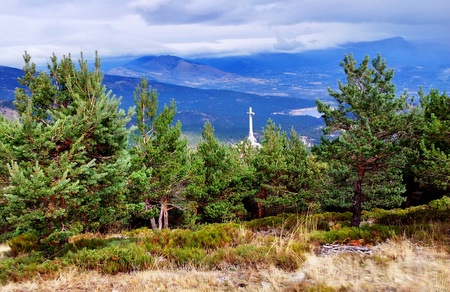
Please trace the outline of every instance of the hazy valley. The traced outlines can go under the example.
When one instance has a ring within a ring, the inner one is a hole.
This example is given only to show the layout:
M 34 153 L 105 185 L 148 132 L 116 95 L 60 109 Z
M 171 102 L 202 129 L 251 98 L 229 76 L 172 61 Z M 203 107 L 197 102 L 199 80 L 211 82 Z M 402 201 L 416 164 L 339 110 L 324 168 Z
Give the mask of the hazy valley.
M 104 85 L 117 96 L 122 96 L 122 108 L 127 109 L 133 105 L 133 92 L 141 77 L 148 78 L 152 87 L 159 92 L 160 106 L 169 103 L 172 98 L 176 101 L 178 112 L 176 118 L 182 122 L 183 132 L 198 135 L 201 131 L 206 120 L 211 121 L 216 130 L 217 136 L 224 140 L 234 141 L 243 139 L 248 132 L 247 110 L 251 106 L 256 114 L 253 119 L 257 137 L 269 118 L 282 126 L 288 132 L 292 126 L 302 135 L 306 136 L 313 142 L 317 142 L 321 134 L 322 120 L 314 109 L 316 99 L 330 100 L 327 91 L 328 86 L 334 89 L 345 76 L 339 64 L 345 55 L 352 53 L 359 62 L 366 54 L 374 58 L 378 52 L 386 59 L 388 66 L 395 69 L 395 81 L 399 94 L 405 90 L 414 96 L 421 87 L 427 92 L 432 88 L 448 92 L 450 88 L 450 49 L 435 45 L 410 43 L 399 37 L 375 42 L 361 43 L 349 43 L 341 47 L 325 50 L 291 54 L 283 53 L 215 58 L 184 59 L 173 56 L 146 56 L 138 58 L 131 58 L 127 61 L 111 59 L 106 59 Z M 22 74 L 22 70 L 0 66 L 0 97 L 3 107 L 11 107 L 17 80 Z

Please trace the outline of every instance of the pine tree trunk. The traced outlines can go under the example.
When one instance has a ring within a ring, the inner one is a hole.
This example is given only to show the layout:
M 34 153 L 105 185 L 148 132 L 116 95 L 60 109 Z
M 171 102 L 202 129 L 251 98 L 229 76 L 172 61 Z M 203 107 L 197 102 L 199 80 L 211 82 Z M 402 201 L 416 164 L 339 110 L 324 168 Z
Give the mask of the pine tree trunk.
M 263 203 L 257 202 L 258 214 L 258 218 L 262 218 L 264 217 L 265 209 L 263 205 L 261 204 Z M 261 199 L 265 199 L 266 195 L 265 193 L 265 189 L 262 189 L 261 192 Z
M 158 229 L 156 223 L 155 218 L 151 218 L 150 220 L 151 228 L 154 230 Z
M 151 228 L 154 230 L 158 229 L 156 223 L 155 218 L 151 218 L 150 221 Z M 147 197 L 145 200 L 145 210 L 149 210 L 150 209 L 154 207 L 149 203 L 149 201 Z
M 164 204 L 161 204 L 160 212 L 158 222 L 158 229 L 161 230 L 162 228 L 162 224 L 163 212 L 163 208 Z
M 354 183 L 354 190 L 353 209 L 353 213 L 352 218 L 351 225 L 355 227 L 359 227 L 360 226 L 362 210 L 363 193 L 362 190 L 362 182 L 365 172 L 364 166 L 360 166 L 358 169 L 358 174 L 357 178 Z
M 168 209 L 167 204 L 164 204 L 164 215 L 163 213 L 164 219 L 164 224 L 163 228 L 169 228 L 169 224 Z
M 167 228 L 169 227 L 168 208 L 167 204 L 168 200 L 167 197 L 164 197 L 161 201 L 161 205 L 159 217 L 159 222 L 158 222 L 160 231 L 163 228 Z

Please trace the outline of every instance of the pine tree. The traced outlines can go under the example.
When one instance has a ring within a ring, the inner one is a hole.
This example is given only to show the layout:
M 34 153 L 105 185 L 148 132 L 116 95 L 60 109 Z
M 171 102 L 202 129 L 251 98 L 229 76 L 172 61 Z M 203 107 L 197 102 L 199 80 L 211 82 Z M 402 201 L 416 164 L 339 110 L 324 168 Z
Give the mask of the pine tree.
M 202 139 L 197 147 L 197 151 L 191 155 L 191 181 L 188 187 L 189 198 L 195 203 L 196 207 L 195 213 L 201 220 L 206 221 L 221 222 L 233 220 L 237 218 L 244 218 L 247 212 L 244 207 L 243 201 L 249 194 L 249 182 L 247 168 L 240 160 L 237 149 L 222 143 L 214 136 L 214 128 L 210 122 L 206 122 L 202 134 Z
M 308 151 L 299 134 L 292 128 L 289 136 L 282 130 L 280 126 L 276 127 L 273 121 L 268 120 L 267 124 L 263 131 L 263 136 L 261 140 L 262 146 L 254 158 L 254 163 L 260 190 L 257 196 L 257 200 L 259 204 L 260 212 L 259 216 L 262 216 L 264 207 L 278 208 L 278 211 L 296 211 L 305 210 L 312 198 L 311 191 L 313 188 L 314 180 L 310 175 L 308 168 Z
M 422 91 L 420 93 L 420 100 L 422 119 L 421 128 L 418 134 L 420 135 L 420 157 L 414 167 L 416 175 L 416 179 L 424 186 L 439 189 L 446 191 L 450 190 L 450 98 L 445 93 L 439 94 L 438 90 L 431 90 L 428 95 L 424 95 Z
M 158 101 L 157 92 L 148 87 L 148 81 L 143 78 L 136 89 L 135 96 L 138 134 L 134 136 L 135 144 L 131 150 L 133 165 L 129 184 L 132 189 L 132 203 L 140 203 L 144 208 L 146 217 L 150 217 L 153 228 L 168 228 L 169 224 L 168 211 L 173 208 L 184 209 L 185 202 L 184 198 L 185 178 L 188 164 L 187 141 L 182 136 L 181 125 L 179 121 L 173 126 L 176 108 L 173 100 L 169 106 L 165 105 L 160 113 L 158 113 Z M 154 218 L 159 208 L 158 227 Z
M 353 189 L 352 210 L 353 208 L 352 226 L 359 226 L 361 219 L 362 203 L 369 200 L 364 183 L 369 172 L 373 172 L 381 176 L 383 172 L 397 174 L 390 177 L 385 177 L 385 181 L 398 180 L 389 191 L 374 191 L 378 193 L 389 194 L 393 196 L 400 196 L 404 189 L 398 185 L 401 178 L 395 169 L 401 168 L 405 162 L 405 152 L 402 146 L 403 141 L 408 140 L 413 134 L 412 128 L 416 115 L 413 111 L 409 111 L 408 98 L 406 94 L 396 97 L 396 91 L 393 83 L 394 71 L 387 68 L 385 60 L 380 55 L 372 60 L 372 67 L 368 66 L 370 61 L 367 55 L 358 67 L 351 54 L 345 57 L 341 64 L 347 76 L 347 84 L 339 83 L 339 93 L 329 89 L 329 94 L 334 98 L 336 103 L 335 107 L 317 100 L 318 109 L 323 115 L 325 122 L 324 135 L 338 133 L 338 138 L 331 140 L 324 138 L 316 153 L 325 161 L 336 161 L 352 174 L 351 178 Z M 387 188 L 389 184 L 372 185 L 373 188 Z
M 21 120 L 11 122 L 7 135 L 2 135 L 1 147 L 6 149 L 8 172 L 6 176 L 7 184 L 2 190 L 5 200 L 5 211 L 9 224 L 14 227 L 17 233 L 31 232 L 39 236 L 41 243 L 49 244 L 53 242 L 63 243 L 71 235 L 84 230 L 97 231 L 106 231 L 110 228 L 117 227 L 124 217 L 124 188 L 126 183 L 125 176 L 129 167 L 129 158 L 127 150 L 129 132 L 126 127 L 129 117 L 119 108 L 120 100 L 110 94 L 102 84 L 103 75 L 100 70 L 100 62 L 97 56 L 94 69 L 89 71 L 87 62 L 81 57 L 78 70 L 69 55 L 59 62 L 54 54 L 46 72 L 37 73 L 29 55 L 25 54 L 24 77 L 18 80 L 23 87 L 16 90 L 15 103 Z

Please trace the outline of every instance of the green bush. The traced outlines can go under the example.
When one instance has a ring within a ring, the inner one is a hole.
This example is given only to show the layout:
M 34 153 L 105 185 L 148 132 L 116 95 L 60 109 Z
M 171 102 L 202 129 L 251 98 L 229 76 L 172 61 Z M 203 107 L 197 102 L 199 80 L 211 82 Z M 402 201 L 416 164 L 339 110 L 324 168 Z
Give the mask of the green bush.
M 95 270 L 107 274 L 115 274 L 121 272 L 129 272 L 150 269 L 155 264 L 153 259 L 142 246 L 137 245 L 133 243 L 131 243 L 123 247 L 113 245 L 102 249 L 90 250 L 86 248 L 75 253 L 71 252 L 67 253 L 63 260 L 68 264 L 73 264 L 80 268 L 88 270 Z
M 377 224 L 384 225 L 396 225 L 403 226 L 419 224 L 427 224 L 430 222 L 446 222 L 450 216 L 450 209 L 431 209 L 425 205 L 424 206 L 412 207 L 407 209 L 403 209 L 383 210 L 377 209 L 366 214 L 367 217 L 371 217 Z M 437 206 L 440 203 L 436 203 Z
M 32 251 L 37 251 L 39 247 L 39 238 L 34 234 L 29 233 L 25 233 L 11 239 L 8 243 L 8 244 L 11 249 L 11 253 L 14 257 L 20 254 L 28 253 Z
M 196 248 L 170 248 L 165 250 L 165 253 L 167 253 L 170 261 L 174 263 L 178 267 L 199 267 L 202 262 L 206 256 L 206 252 L 204 249 Z
M 450 197 L 446 196 L 443 196 L 442 198 L 435 200 L 431 201 L 428 205 L 431 209 L 444 210 L 450 210 Z
M 257 268 L 266 268 L 270 266 L 276 266 L 281 269 L 286 270 L 294 270 L 300 267 L 301 263 L 303 263 L 305 259 L 303 246 L 296 246 L 292 248 L 278 248 L 274 246 L 258 246 L 251 244 L 242 244 L 235 247 L 228 247 L 219 249 L 207 255 L 203 261 L 204 266 L 211 269 L 219 269 L 233 267 L 239 267 L 246 268 L 250 267 Z
M 146 227 L 141 227 L 143 228 L 140 228 L 125 232 L 123 232 L 121 233 L 125 236 L 136 238 L 142 238 L 155 235 L 154 234 L 154 230 L 150 229 Z
M 21 281 L 33 278 L 40 275 L 40 276 L 52 274 L 56 273 L 61 267 L 60 265 L 55 262 L 45 259 L 42 252 L 36 252 L 32 251 L 28 254 L 19 255 L 14 258 L 8 258 L 0 260 L 0 282 L 5 283 L 9 281 L 15 281 L 13 282 Z
M 177 247 L 182 248 L 192 248 L 215 249 L 227 246 L 234 243 L 242 237 L 239 236 L 240 232 L 239 225 L 235 224 L 211 224 L 203 226 L 199 229 L 194 231 L 177 229 L 173 230 L 166 229 L 155 231 L 154 234 L 143 238 L 143 241 L 149 249 L 158 250 L 157 246 L 163 249 L 166 248 L 173 248 Z
M 370 226 L 366 225 L 360 228 L 356 227 L 343 227 L 339 229 L 327 231 L 315 231 L 310 233 L 310 239 L 317 241 L 323 244 L 327 244 L 336 242 L 340 243 L 344 243 L 351 240 L 356 240 L 363 239 L 365 243 L 372 243 L 372 244 L 381 242 L 389 238 L 395 237 L 395 236 L 400 234 L 400 228 L 393 226 L 384 226 L 376 225 Z
M 292 231 L 299 227 L 299 225 L 303 225 L 313 222 L 317 225 L 318 218 L 317 215 L 301 214 L 288 214 L 284 213 L 276 216 L 264 217 L 265 218 L 256 219 L 243 223 L 243 226 L 253 231 L 261 231 L 268 230 L 276 228 L 282 228 L 287 231 Z
M 107 243 L 107 241 L 103 239 L 99 238 L 80 238 L 80 239 L 74 242 L 73 244 L 75 248 L 80 250 L 83 249 L 100 249 L 106 247 Z
M 192 232 L 186 234 L 186 240 L 185 245 L 189 247 L 198 248 L 212 249 L 216 249 L 221 247 L 225 247 L 231 244 L 235 238 L 238 238 L 239 229 L 239 225 L 235 224 L 213 224 L 205 226 L 200 230 Z
M 343 226 L 350 226 L 351 224 L 352 213 L 348 212 L 343 213 L 333 212 L 323 212 L 325 213 L 315 214 L 314 216 L 317 221 L 317 229 L 322 230 L 329 230 L 332 226 L 336 225 Z
M 267 257 L 266 256 L 269 251 L 269 247 L 265 246 L 257 246 L 249 244 L 243 244 L 235 247 L 231 247 L 221 248 L 213 252 L 207 256 L 204 260 L 204 265 L 211 269 L 219 269 L 233 267 L 256 267 L 261 265 L 267 262 Z
M 256 219 L 246 222 L 243 223 L 245 227 L 254 231 L 268 230 L 269 229 L 280 227 L 284 226 L 292 215 L 288 214 L 280 214 L 276 216 L 272 216 Z

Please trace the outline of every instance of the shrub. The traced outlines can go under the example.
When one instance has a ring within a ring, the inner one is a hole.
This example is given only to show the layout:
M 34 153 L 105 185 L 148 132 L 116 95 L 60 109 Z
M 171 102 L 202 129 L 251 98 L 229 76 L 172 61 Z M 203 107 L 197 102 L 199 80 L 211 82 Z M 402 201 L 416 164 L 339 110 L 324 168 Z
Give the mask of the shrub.
M 14 257 L 20 254 L 28 253 L 32 251 L 37 251 L 39 247 L 39 238 L 34 234 L 29 233 L 25 233 L 11 239 L 8 243 L 8 244 L 11 249 L 11 253 Z
M 300 267 L 301 263 L 303 263 L 305 259 L 304 255 L 304 246 L 300 245 L 295 245 L 290 248 L 271 246 L 258 246 L 251 244 L 242 244 L 235 247 L 228 247 L 219 249 L 206 256 L 203 262 L 204 266 L 213 269 L 223 269 L 233 267 L 240 267 L 247 268 L 251 267 L 256 268 L 266 268 L 270 266 L 276 266 L 281 269 L 286 270 L 294 270 Z
M 446 196 L 443 196 L 442 198 L 435 200 L 431 201 L 428 205 L 431 209 L 444 210 L 450 210 L 450 197 Z
M 186 241 L 185 245 L 191 247 L 197 248 L 214 249 L 230 245 L 237 236 L 239 232 L 239 226 L 236 224 L 212 224 L 206 226 L 200 230 L 196 231 L 186 234 Z
M 135 229 L 127 232 L 121 233 L 124 234 L 125 236 L 137 238 L 142 238 L 155 235 L 154 234 L 154 230 L 150 229 L 146 227 L 142 227 L 142 228 Z
M 206 257 L 204 261 L 205 266 L 212 269 L 218 269 L 241 266 L 242 267 L 254 267 L 262 265 L 267 263 L 267 258 L 266 256 L 270 249 L 266 246 L 257 246 L 250 244 L 243 244 L 236 247 L 231 247 L 221 248 L 215 251 Z
M 14 258 L 1 259 L 0 264 L 0 282 L 5 283 L 8 281 L 13 281 L 15 282 L 33 278 L 40 275 L 42 278 L 42 276 L 56 273 L 60 268 L 60 265 L 52 261 L 47 260 L 43 257 L 43 253 L 32 251 L 28 254 L 19 255 Z
M 394 237 L 400 233 L 400 227 L 384 226 L 377 225 L 371 226 L 366 225 L 360 228 L 356 227 L 344 227 L 340 229 L 333 230 L 327 231 L 316 231 L 311 233 L 310 236 L 311 240 L 315 240 L 323 244 L 338 242 L 339 243 L 344 243 L 351 240 L 356 240 L 363 239 L 365 243 L 378 243 L 387 239 Z
M 174 263 L 178 267 L 183 267 L 187 266 L 192 267 L 198 267 L 206 256 L 206 252 L 204 249 L 196 248 L 170 248 L 165 250 L 165 253 L 167 253 L 170 261 Z
M 113 245 L 102 249 L 93 250 L 85 249 L 81 250 L 76 253 L 70 252 L 62 259 L 68 264 L 72 264 L 87 270 L 95 270 L 107 274 L 115 274 L 121 272 L 129 272 L 150 269 L 154 264 L 154 259 L 148 254 L 144 248 L 133 243 L 128 245 L 123 247 Z
M 239 225 L 235 224 L 212 224 L 203 226 L 202 228 L 195 231 L 178 229 L 174 230 L 165 229 L 156 231 L 151 235 L 142 239 L 149 249 L 157 250 L 158 245 L 161 249 L 177 247 L 182 248 L 192 248 L 215 249 L 227 246 L 233 244 L 241 238 Z
M 99 238 L 80 238 L 80 239 L 74 242 L 73 244 L 75 248 L 80 250 L 83 249 L 98 249 L 103 248 L 107 245 L 107 241 L 103 239 Z
M 429 209 L 428 206 L 419 206 L 406 209 L 383 210 L 377 209 L 365 215 L 373 218 L 375 222 L 381 225 L 399 225 L 404 226 L 418 224 L 427 224 L 430 222 L 446 222 L 450 216 L 450 209 Z M 436 206 L 443 206 L 436 202 Z
M 328 230 L 333 226 L 337 225 L 342 226 L 350 226 L 351 224 L 352 213 L 348 212 L 343 213 L 333 212 L 324 212 L 326 213 L 316 214 L 314 216 L 317 221 L 317 229 L 322 230 Z
M 272 216 L 256 219 L 247 222 L 243 222 L 245 227 L 255 231 L 267 230 L 270 229 L 284 226 L 290 224 L 288 224 L 293 215 L 289 214 L 280 214 L 276 216 Z

